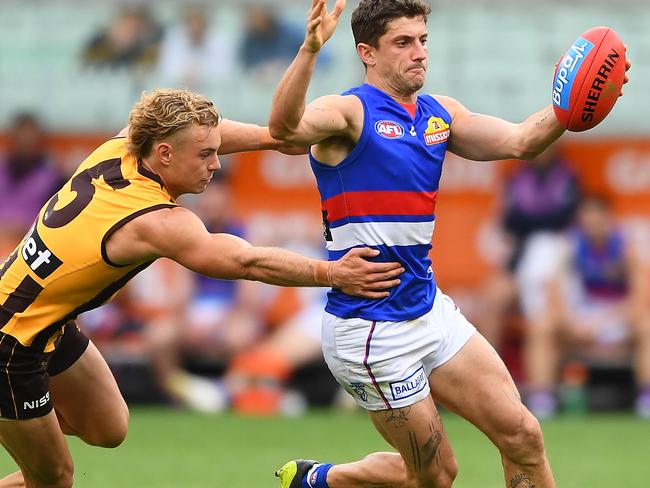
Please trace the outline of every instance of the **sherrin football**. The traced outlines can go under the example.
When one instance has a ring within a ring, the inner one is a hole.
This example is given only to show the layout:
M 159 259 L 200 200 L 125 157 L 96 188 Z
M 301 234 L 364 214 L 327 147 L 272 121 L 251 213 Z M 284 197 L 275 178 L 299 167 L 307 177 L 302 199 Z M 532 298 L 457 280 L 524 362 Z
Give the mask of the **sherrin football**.
M 602 121 L 612 109 L 618 98 L 623 85 L 626 68 L 625 48 L 618 34 L 610 28 L 601 26 L 592 28 L 583 33 L 563 55 L 555 70 L 553 82 L 552 98 L 555 115 L 562 125 L 570 131 L 579 132 L 592 128 Z

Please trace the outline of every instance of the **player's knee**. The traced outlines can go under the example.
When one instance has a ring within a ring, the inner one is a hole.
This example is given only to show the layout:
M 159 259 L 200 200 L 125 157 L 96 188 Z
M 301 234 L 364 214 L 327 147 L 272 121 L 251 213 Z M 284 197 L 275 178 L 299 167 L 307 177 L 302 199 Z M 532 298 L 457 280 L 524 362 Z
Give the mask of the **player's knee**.
M 124 408 L 120 409 L 112 414 L 110 419 L 92 426 L 82 438 L 87 443 L 94 446 L 106 448 L 115 448 L 122 444 L 126 437 L 128 431 L 129 415 L 128 409 L 125 404 Z
M 455 457 L 452 456 L 445 459 L 437 458 L 433 458 L 427 466 L 423 466 L 421 470 L 415 472 L 411 472 L 411 476 L 404 485 L 399 485 L 403 488 L 446 488 L 451 487 L 458 473 L 458 466 Z
M 458 466 L 455 457 L 453 456 L 443 460 L 441 465 L 434 463 L 430 466 L 426 473 L 426 475 L 419 483 L 418 488 L 446 488 L 451 487 L 458 473 Z
M 513 421 L 511 428 L 505 429 L 498 447 L 504 455 L 512 461 L 520 465 L 535 465 L 543 462 L 544 452 L 544 445 L 541 427 L 537 419 L 526 409 L 522 406 L 520 412 Z
M 428 488 L 445 488 L 452 487 L 454 481 L 458 473 L 458 467 L 455 459 L 453 459 L 446 463 L 442 468 L 437 470 L 430 479 L 430 484 L 424 485 Z
M 125 408 L 124 411 L 117 415 L 110 429 L 105 432 L 101 441 L 101 447 L 110 448 L 115 448 L 122 444 L 126 438 L 128 430 L 129 416 L 128 409 Z

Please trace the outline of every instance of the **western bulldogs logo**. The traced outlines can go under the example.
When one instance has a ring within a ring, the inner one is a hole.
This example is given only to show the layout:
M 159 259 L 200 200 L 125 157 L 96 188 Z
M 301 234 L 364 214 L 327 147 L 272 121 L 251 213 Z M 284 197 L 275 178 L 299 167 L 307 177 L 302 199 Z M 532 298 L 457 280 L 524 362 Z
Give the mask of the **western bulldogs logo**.
M 404 129 L 399 123 L 392 121 L 382 120 L 375 123 L 375 131 L 381 136 L 388 139 L 398 139 L 403 137 L 405 133 Z
M 450 132 L 449 125 L 441 118 L 432 116 L 428 120 L 427 128 L 424 134 L 425 143 L 429 146 L 430 145 L 438 144 L 447 141 L 449 138 Z
M 365 386 L 361 383 L 351 383 L 350 386 L 361 400 L 363 401 L 367 401 L 368 400 L 368 396 L 366 391 L 365 390 Z

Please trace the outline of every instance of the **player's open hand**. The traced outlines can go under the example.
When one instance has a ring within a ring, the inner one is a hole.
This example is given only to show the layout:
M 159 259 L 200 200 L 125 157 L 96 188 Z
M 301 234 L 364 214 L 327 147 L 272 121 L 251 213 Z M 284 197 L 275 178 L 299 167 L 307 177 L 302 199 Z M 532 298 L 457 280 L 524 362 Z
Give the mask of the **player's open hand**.
M 317 53 L 332 35 L 335 30 L 342 12 L 346 4 L 346 0 L 336 0 L 333 8 L 331 12 L 327 12 L 327 0 L 312 0 L 312 7 L 309 14 L 306 34 L 303 46 L 313 53 Z
M 376 299 L 389 296 L 387 289 L 397 286 L 400 282 L 397 277 L 404 272 L 404 268 L 398 262 L 380 263 L 374 263 L 366 259 L 378 256 L 379 251 L 369 248 L 353 248 L 339 260 L 332 263 L 331 274 L 331 280 L 333 287 L 341 290 L 346 294 Z

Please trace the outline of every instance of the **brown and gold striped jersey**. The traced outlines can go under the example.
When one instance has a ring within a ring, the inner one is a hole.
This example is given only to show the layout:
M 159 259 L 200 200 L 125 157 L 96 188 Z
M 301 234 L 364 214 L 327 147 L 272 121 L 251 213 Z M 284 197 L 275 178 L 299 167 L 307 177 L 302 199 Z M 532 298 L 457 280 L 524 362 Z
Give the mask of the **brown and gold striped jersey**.
M 151 172 L 126 151 L 126 138 L 116 138 L 108 141 L 95 150 L 79 167 L 68 182 L 44 205 L 31 229 L 0 269 L 0 331 L 16 338 L 21 344 L 46 352 L 51 351 L 65 323 L 83 312 L 97 307 L 110 300 L 126 282 L 150 263 L 142 263 L 120 266 L 110 262 L 105 249 L 106 241 L 117 229 L 138 216 L 154 210 L 176 206 L 175 202 L 163 186 L 158 176 Z

